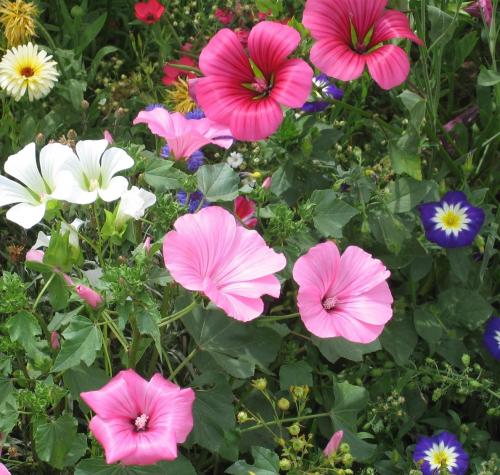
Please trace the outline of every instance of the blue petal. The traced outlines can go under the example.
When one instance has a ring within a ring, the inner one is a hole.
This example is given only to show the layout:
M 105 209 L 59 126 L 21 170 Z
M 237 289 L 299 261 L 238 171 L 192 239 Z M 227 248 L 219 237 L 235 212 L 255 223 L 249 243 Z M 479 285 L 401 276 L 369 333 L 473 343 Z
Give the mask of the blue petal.
M 441 201 L 442 202 L 446 202 L 450 204 L 451 204 L 464 203 L 462 202 L 468 203 L 467 196 L 461 191 L 448 191 L 443 197 Z
M 483 336 L 483 340 L 484 344 L 494 359 L 499 360 L 500 362 L 500 345 L 496 339 L 496 332 L 500 332 L 500 317 L 494 316 L 487 322 Z

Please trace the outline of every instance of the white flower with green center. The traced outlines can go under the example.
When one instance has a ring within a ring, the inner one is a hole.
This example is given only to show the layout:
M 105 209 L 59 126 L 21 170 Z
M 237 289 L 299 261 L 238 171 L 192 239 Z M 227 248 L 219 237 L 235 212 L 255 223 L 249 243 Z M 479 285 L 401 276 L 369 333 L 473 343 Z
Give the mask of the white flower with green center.
M 468 225 L 471 221 L 467 214 L 467 208 L 462 207 L 460 203 L 450 204 L 445 202 L 442 207 L 436 207 L 436 213 L 432 220 L 436 225 L 435 228 L 445 232 L 447 236 L 453 234 L 456 238 L 463 230 L 470 230 Z
M 37 163 L 35 143 L 30 143 L 17 153 L 9 157 L 5 163 L 4 168 L 7 173 L 19 182 L 15 181 L 0 175 L 0 206 L 15 204 L 6 214 L 6 218 L 27 229 L 31 228 L 43 219 L 49 201 L 56 199 L 57 185 L 60 183 L 58 177 L 62 168 L 70 159 L 73 153 L 70 147 L 57 143 L 45 145 L 40 151 L 39 168 Z
M 111 202 L 116 200 L 128 189 L 128 180 L 122 176 L 114 176 L 119 172 L 130 168 L 134 165 L 134 161 L 124 150 L 114 147 L 108 149 L 108 140 L 87 140 L 76 143 L 76 153 L 65 164 L 58 179 L 60 180 L 56 196 L 59 199 L 78 204 L 87 204 L 95 202 L 99 196 L 104 202 Z
M 458 454 L 453 446 L 446 446 L 442 440 L 441 442 L 432 444 L 432 447 L 425 452 L 426 456 L 425 455 L 424 460 L 428 461 L 430 466 L 432 470 L 436 470 L 439 472 L 440 469 L 445 468 L 449 470 L 457 467 Z
M 130 190 L 126 191 L 122 196 L 118 208 L 116 216 L 115 224 L 120 227 L 130 219 L 138 220 L 144 216 L 146 209 L 156 203 L 156 196 L 152 193 L 144 189 L 133 186 Z

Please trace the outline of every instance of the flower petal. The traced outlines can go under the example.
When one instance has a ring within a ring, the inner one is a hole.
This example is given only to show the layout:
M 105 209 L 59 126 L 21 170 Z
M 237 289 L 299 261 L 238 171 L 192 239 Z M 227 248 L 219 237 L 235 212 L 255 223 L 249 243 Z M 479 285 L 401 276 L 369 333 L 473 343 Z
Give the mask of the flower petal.
M 74 161 L 68 161 L 65 166 L 66 170 L 61 171 L 58 175 L 58 181 L 56 189 L 51 195 L 53 198 L 66 201 L 70 203 L 81 204 L 89 204 L 95 202 L 98 196 L 97 190 L 93 191 L 87 191 L 83 181 L 84 179 L 78 159 Z M 66 169 L 70 166 L 74 167 L 72 171 Z
M 351 40 L 349 11 L 346 0 L 308 0 L 305 7 L 303 17 L 303 23 L 311 32 L 312 37 L 317 40 L 325 39 L 336 39 L 341 42 L 348 44 Z
M 387 10 L 375 23 L 373 36 L 369 45 L 374 46 L 385 41 L 396 38 L 406 38 L 413 41 L 419 45 L 423 44 L 422 40 L 411 30 L 408 18 L 404 13 L 394 10 Z
M 350 18 L 357 34 L 358 41 L 363 41 L 368 33 L 375 23 L 377 19 L 381 17 L 384 10 L 387 5 L 387 0 L 349 0 Z
M 133 439 L 135 445 L 135 449 L 125 456 L 120 459 L 124 465 L 151 465 L 163 460 L 171 461 L 177 458 L 177 445 L 175 439 L 175 435 L 173 430 L 154 430 L 137 433 Z
M 387 44 L 366 55 L 366 61 L 370 74 L 377 84 L 384 90 L 388 90 L 398 86 L 406 80 L 410 70 L 410 65 L 408 57 L 405 51 L 399 47 L 391 44 Z
M 29 229 L 40 222 L 43 218 L 45 213 L 46 205 L 42 204 L 35 205 L 28 203 L 21 203 L 14 206 L 8 210 L 6 214 L 6 218 L 12 221 L 26 229 Z
M 122 149 L 113 147 L 105 151 L 101 159 L 101 174 L 102 186 L 106 188 L 110 179 L 118 172 L 131 168 L 134 164 L 134 160 Z
M 312 83 L 313 71 L 309 65 L 304 61 L 300 59 L 290 59 L 283 64 L 275 71 L 275 82 L 270 95 L 271 98 L 285 106 L 297 108 L 302 106 L 307 100 L 310 94 L 312 87 Z
M 159 107 L 149 111 L 145 110 L 141 111 L 133 121 L 133 126 L 142 123 L 146 124 L 152 133 L 165 139 L 170 138 L 175 136 L 173 129 L 173 126 L 170 114 L 166 109 Z
M 30 143 L 14 155 L 9 156 L 4 166 L 6 172 L 24 184 L 30 189 L 40 195 L 46 193 L 46 187 L 38 169 L 36 157 L 36 150 L 35 143 Z
M 0 206 L 3 206 L 15 203 L 29 203 L 35 205 L 39 204 L 34 198 L 32 194 L 24 187 L 18 183 L 5 177 L 0 175 Z
M 128 186 L 128 181 L 125 177 L 121 176 L 115 176 L 108 182 L 106 187 L 100 188 L 97 191 L 102 200 L 106 202 L 111 202 L 116 200 L 120 198 L 123 193 L 127 190 Z
M 99 180 L 100 176 L 100 160 L 104 152 L 109 145 L 107 140 L 102 139 L 100 140 L 86 140 L 77 142 L 76 146 L 76 150 L 83 172 L 89 180 L 96 179 L 94 180 Z
M 58 183 L 57 176 L 68 160 L 77 160 L 77 158 L 73 151 L 69 146 L 58 143 L 51 143 L 43 147 L 40 152 L 40 161 L 41 173 L 51 192 L 54 191 Z

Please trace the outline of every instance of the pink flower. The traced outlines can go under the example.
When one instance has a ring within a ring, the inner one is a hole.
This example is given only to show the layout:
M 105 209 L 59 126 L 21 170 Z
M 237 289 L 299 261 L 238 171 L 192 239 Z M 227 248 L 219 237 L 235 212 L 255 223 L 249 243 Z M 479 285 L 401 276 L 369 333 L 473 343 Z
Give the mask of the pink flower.
M 163 84 L 168 86 L 176 82 L 177 78 L 180 76 L 184 76 L 188 78 L 194 78 L 197 76 L 193 73 L 188 71 L 182 70 L 170 65 L 177 64 L 185 66 L 195 67 L 196 63 L 193 59 L 187 56 L 183 56 L 178 60 L 169 62 L 164 65 L 163 70 L 164 75 L 162 79 Z
M 265 178 L 262 184 L 262 188 L 266 189 L 270 189 L 272 185 L 272 178 L 273 177 L 269 176 Z
M 188 214 L 178 218 L 174 225 L 175 229 L 164 236 L 163 251 L 165 265 L 175 281 L 190 291 L 201 291 L 216 305 L 224 310 L 229 316 L 241 321 L 250 321 L 262 314 L 264 307 L 261 297 L 265 294 L 278 298 L 280 294 L 280 282 L 273 274 L 283 269 L 286 264 L 285 255 L 277 253 L 269 247 L 258 233 L 247 229 L 237 223 L 233 215 L 221 207 L 213 206 L 203 209 L 195 214 Z
M 52 331 L 50 335 L 50 340 L 51 348 L 55 350 L 60 348 L 60 342 L 59 335 L 56 331 Z
M 341 430 L 336 432 L 335 432 L 328 443 L 323 452 L 325 456 L 326 457 L 331 456 L 330 455 L 335 453 L 338 449 L 341 443 L 343 436 L 343 431 Z
M 234 201 L 234 211 L 236 216 L 240 219 L 243 224 L 249 228 L 254 228 L 257 224 L 257 218 L 255 217 L 256 207 L 256 203 L 250 199 L 246 197 L 242 196 L 238 196 Z
M 237 38 L 243 47 L 244 48 L 246 48 L 248 44 L 249 33 L 250 33 L 248 29 L 242 28 L 237 28 L 233 30 Z
M 193 47 L 192 43 L 188 42 L 185 43 L 180 47 L 181 51 L 191 51 L 192 47 Z
M 145 240 L 143 245 L 145 250 L 146 254 L 149 254 L 151 250 L 151 246 L 152 240 L 150 236 L 147 236 Z
M 215 16 L 221 24 L 226 25 L 230 24 L 233 21 L 234 17 L 234 13 L 230 10 L 225 10 L 218 8 L 215 12 Z
M 103 134 L 104 138 L 109 144 L 113 144 L 114 142 L 114 140 L 112 134 L 106 129 Z
M 92 289 L 86 286 L 81 284 L 76 284 L 75 289 L 76 293 L 94 309 L 98 307 L 103 301 L 101 295 Z
M 484 18 L 485 23 L 490 27 L 491 25 L 493 9 L 491 0 L 478 0 L 464 8 L 464 11 L 468 13 L 472 16 L 479 18 Z
M 25 259 L 28 262 L 43 263 L 44 253 L 43 251 L 34 249 L 30 249 L 26 254 Z
M 283 119 L 282 105 L 288 107 L 301 107 L 306 101 L 311 91 L 313 71 L 307 63 L 300 59 L 288 59 L 289 55 L 296 49 L 300 42 L 300 35 L 294 28 L 268 21 L 257 24 L 251 31 L 248 40 L 249 59 L 237 36 L 232 30 L 226 29 L 220 30 L 210 41 L 201 53 L 199 61 L 200 68 L 205 76 L 199 80 L 196 86 L 197 99 L 207 117 L 229 127 L 236 139 L 252 141 L 264 139 L 273 134 L 279 127 Z
M 299 286 L 298 299 L 298 307 L 303 323 L 310 332 L 321 338 L 341 337 L 352 342 L 367 344 L 373 341 L 382 333 L 385 324 L 391 319 L 393 298 L 386 280 L 391 274 L 382 263 L 357 246 L 349 246 L 341 257 L 337 247 L 333 242 L 329 241 L 315 246 L 296 261 L 293 271 L 293 277 Z
M 311 49 L 310 59 L 315 66 L 328 75 L 340 80 L 347 81 L 359 78 L 367 65 L 371 76 L 380 87 L 387 90 L 395 87 L 406 81 L 410 68 L 410 63 L 404 50 L 393 44 L 382 45 L 383 42 L 396 38 L 407 38 L 418 44 L 423 42 L 411 31 L 408 19 L 403 13 L 395 10 L 385 10 L 388 0 L 307 0 L 303 17 L 303 23 L 311 32 L 312 37 L 317 41 Z
M 193 426 L 192 406 L 195 398 L 194 392 L 191 388 L 183 389 L 156 373 L 148 382 L 131 369 L 120 372 L 99 390 L 80 393 L 81 398 L 96 414 L 90 421 L 89 428 L 99 442 L 104 447 L 106 462 L 110 464 L 120 461 L 123 465 L 150 465 L 162 460 L 174 460 L 177 456 L 177 444 L 184 442 L 191 431 Z
M 170 113 L 164 108 L 158 107 L 151 110 L 147 110 L 141 111 L 133 121 L 134 125 L 141 123 L 146 123 L 152 133 L 165 139 L 169 147 L 170 152 L 176 160 L 186 159 L 202 147 L 210 143 L 214 144 L 227 149 L 232 145 L 233 140 L 229 129 L 214 122 L 209 119 L 189 120 L 179 113 Z
M 135 13 L 136 18 L 141 21 L 147 24 L 152 24 L 157 22 L 160 18 L 164 12 L 165 8 L 163 5 L 156 0 L 148 0 L 144 2 L 138 2 L 134 5 Z
M 261 12 L 259 11 L 257 15 L 259 21 L 265 21 L 268 17 L 272 15 L 272 11 L 270 10 L 266 11 L 268 12 Z
M 6 467 L 3 463 L 0 463 L 0 475 L 11 475 L 11 473 Z

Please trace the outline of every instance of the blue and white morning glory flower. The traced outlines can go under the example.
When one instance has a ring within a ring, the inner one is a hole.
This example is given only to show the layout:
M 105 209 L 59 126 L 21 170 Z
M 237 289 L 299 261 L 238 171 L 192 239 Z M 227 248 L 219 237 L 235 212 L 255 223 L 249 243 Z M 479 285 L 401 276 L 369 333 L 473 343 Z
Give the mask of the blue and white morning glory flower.
M 483 342 L 493 358 L 500 361 L 500 317 L 494 316 L 487 322 L 483 336 Z
M 465 194 L 459 191 L 452 191 L 445 194 L 441 201 L 427 203 L 420 205 L 419 210 L 427 239 L 435 243 L 444 248 L 454 248 L 467 246 L 471 244 L 483 225 L 485 217 L 484 211 L 480 208 L 474 207 L 469 203 Z
M 413 456 L 413 460 L 417 464 L 424 475 L 435 475 L 440 473 L 443 468 L 453 475 L 465 475 L 468 469 L 469 457 L 455 435 L 448 432 L 443 432 L 432 437 L 421 437 L 417 442 Z

